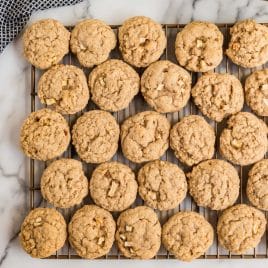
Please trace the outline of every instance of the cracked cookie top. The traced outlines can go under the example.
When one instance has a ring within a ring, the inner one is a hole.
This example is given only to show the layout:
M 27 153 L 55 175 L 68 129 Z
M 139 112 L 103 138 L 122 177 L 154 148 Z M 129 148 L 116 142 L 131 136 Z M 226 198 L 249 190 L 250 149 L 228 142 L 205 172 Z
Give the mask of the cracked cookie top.
M 167 41 L 163 30 L 161 25 L 151 19 L 147 17 L 141 16 L 138 16 L 127 19 L 119 29 L 118 37 L 120 45 L 119 47 L 122 54 L 124 60 L 130 64 L 139 67 L 145 67 L 149 65 L 149 64 L 158 60 L 163 52 L 166 46 Z
M 77 57 L 81 65 L 85 67 L 92 67 L 101 63 L 108 59 L 111 50 L 115 48 L 116 44 L 116 37 L 111 27 L 104 23 L 103 21 L 95 19 L 86 19 L 77 24 L 72 31 L 71 35 L 70 46 L 72 52 L 77 55 Z
M 175 43 L 175 51 L 176 57 L 180 65 L 191 71 L 198 72 L 206 72 L 213 69 L 220 64 L 223 56 L 223 35 L 215 24 L 207 22 L 194 21 L 186 25 L 177 35 Z
M 55 64 L 59 63 L 62 59 L 69 51 L 69 45 L 70 33 L 61 23 L 56 20 L 52 19 L 44 19 L 36 22 L 27 28 L 23 36 L 24 55 L 29 62 L 36 67 L 42 69 L 46 69 L 50 67 Z
M 68 237 L 70 244 L 79 256 L 83 258 L 92 259 L 98 258 L 108 253 L 112 247 L 114 240 L 116 225 L 114 220 L 111 214 L 107 211 L 94 205 L 85 205 L 80 209 L 76 211 L 71 220 L 68 226 L 68 231 L 69 237 Z
M 254 21 L 256 20 L 248 19 L 237 22 L 230 30 L 231 38 L 228 49 L 226 51 L 227 56 L 236 64 L 246 68 L 251 68 L 259 66 L 263 64 L 268 61 L 268 28 L 264 25 L 259 24 Z
M 138 163 L 154 160 L 158 159 L 164 154 L 168 147 L 170 124 L 166 118 L 166 117 L 156 112 L 150 111 L 145 111 L 132 116 L 125 120 L 121 126 L 121 145 L 124 156 L 133 162 Z
M 32 210 L 31 210 L 24 220 L 21 226 L 21 230 L 19 236 L 20 242 L 24 250 L 34 258 L 45 258 L 50 256 L 58 250 L 63 246 L 67 237 L 66 227 L 66 223 L 63 217 L 59 212 L 52 208 L 37 208 Z
M 90 73 L 88 82 L 89 86 L 92 96 L 92 101 L 97 105 L 103 110 L 111 111 L 115 112 L 126 108 L 132 100 L 139 90 L 140 82 L 140 78 L 138 74 L 132 67 L 120 60 L 112 59 L 105 62 L 98 66 Z
M 144 201 L 145 201 L 147 205 L 155 209 L 161 210 L 165 210 L 172 209 L 178 206 L 182 202 L 186 195 L 187 191 L 187 184 L 184 172 L 176 165 L 172 163 L 165 161 L 156 160 L 148 163 L 142 167 L 139 171 L 138 176 L 139 190 L 139 194 Z
M 227 123 L 227 127 L 223 130 L 220 136 L 220 151 L 223 156 L 228 160 L 238 165 L 243 165 L 241 166 L 252 164 L 262 159 L 267 150 L 268 143 L 267 138 L 267 127 L 265 123 L 254 115 L 248 112 L 240 112 L 235 115 L 231 116 Z
M 195 85 L 192 89 L 191 93 L 193 98 L 196 105 L 201 111 L 205 115 L 209 118 L 218 122 L 222 121 L 226 117 L 232 114 L 234 114 L 242 110 L 244 102 L 244 95 L 242 86 L 239 80 L 235 76 L 228 74 L 212 73 L 208 73 L 200 77 Z
M 104 111 L 98 110 L 93 110 L 83 114 L 76 122 L 73 127 L 72 132 L 72 142 L 77 152 L 81 159 L 88 163 L 100 163 L 105 162 L 111 159 L 116 152 L 118 147 L 119 133 L 119 127 L 114 117 L 109 113 Z
M 83 171 L 81 162 L 74 159 L 62 159 L 52 162 L 45 170 L 41 178 L 40 186 L 42 195 L 45 199 L 56 207 L 64 208 L 68 208 L 81 203 L 83 199 L 88 193 L 88 181 Z
M 73 114 L 80 111 L 85 108 L 88 102 L 89 98 L 89 90 L 87 85 L 87 81 L 85 75 L 82 70 L 75 66 L 71 65 L 56 65 L 51 68 L 42 75 L 38 83 L 38 96 L 41 102 L 42 103 L 53 107 L 58 112 L 65 114 Z
M 117 229 L 115 237 L 118 247 L 121 252 L 125 257 L 135 259 L 149 259 L 154 257 L 157 253 L 160 247 L 161 241 L 161 227 L 156 213 L 151 209 L 145 206 L 139 206 L 133 209 L 129 209 L 121 213 L 117 221 Z
M 138 185 L 136 181 L 134 172 L 127 166 L 121 163 L 117 162 L 108 162 L 99 165 L 93 172 L 90 181 L 90 193 L 93 200 L 96 204 L 110 211 L 121 211 L 127 209 L 132 204 L 133 204 L 136 198 Z
M 170 146 L 174 151 L 176 157 L 183 163 L 189 166 L 196 164 L 204 160 L 211 159 L 214 153 L 215 139 L 215 134 L 213 129 L 206 121 L 203 117 L 196 115 L 190 115 L 185 117 L 179 122 L 174 125 L 171 130 L 170 135 Z
M 236 170 L 232 165 L 227 162 L 222 160 L 212 159 L 199 163 L 197 166 L 193 167 L 192 171 L 186 175 L 188 179 L 189 191 L 191 195 L 194 199 L 198 206 L 208 207 L 213 210 L 221 210 L 226 208 L 234 204 L 239 194 L 240 180 L 238 174 Z
M 177 65 L 171 62 L 166 60 L 162 60 L 151 64 L 144 72 L 141 78 L 141 91 L 143 96 L 148 104 L 158 112 L 163 113 L 173 112 L 180 111 L 187 103 L 190 97 L 191 85 L 191 77 L 189 73 L 185 70 Z
M 251 169 L 248 176 L 247 186 L 247 190 L 246 188 L 248 198 L 252 204 L 260 209 L 262 209 L 268 211 L 268 159 L 263 159 L 255 164 Z
M 52 159 L 61 155 L 67 148 L 69 144 L 70 140 L 70 134 L 69 127 L 66 121 L 62 115 L 56 112 L 49 109 L 42 109 L 31 113 L 24 121 L 21 130 L 20 137 L 20 141 L 21 147 L 25 154 L 30 158 L 45 161 Z
M 195 212 L 179 212 L 169 218 L 167 222 L 163 225 L 162 232 L 162 242 L 165 248 L 170 252 L 175 255 L 176 258 L 183 261 L 190 261 L 197 258 L 206 252 L 213 242 L 214 234 L 213 228 L 207 220 L 201 215 Z
M 248 250 L 253 248 L 257 246 L 261 239 L 261 238 L 265 231 L 266 227 L 266 222 L 265 215 L 260 211 L 254 208 L 244 204 L 239 204 L 227 209 L 223 213 L 219 218 L 217 226 L 217 230 L 219 242 L 224 248 L 234 253 L 241 254 L 245 253 Z

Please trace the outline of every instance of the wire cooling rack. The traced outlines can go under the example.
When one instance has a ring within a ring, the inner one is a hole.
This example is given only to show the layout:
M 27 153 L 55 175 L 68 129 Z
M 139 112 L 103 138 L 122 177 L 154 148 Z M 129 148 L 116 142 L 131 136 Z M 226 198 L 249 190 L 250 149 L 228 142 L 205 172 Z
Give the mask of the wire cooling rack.
M 192 210 L 201 214 L 213 225 L 215 233 L 214 241 L 212 246 L 200 259 L 213 259 L 268 258 L 268 232 L 266 231 L 259 245 L 254 249 L 242 255 L 232 254 L 228 251 L 223 249 L 218 242 L 216 232 L 216 225 L 219 214 L 218 212 L 197 206 L 188 194 L 187 198 L 175 209 L 164 212 L 156 211 L 162 224 L 172 215 L 178 211 Z M 30 209 L 37 207 L 49 207 L 50 205 L 42 198 L 39 185 L 42 172 L 49 163 L 43 163 L 39 161 L 29 160 L 29 201 Z M 186 25 L 167 24 L 162 25 L 167 38 L 167 47 L 161 58 L 177 63 L 175 56 L 175 49 L 174 47 L 176 35 Z M 230 73 L 236 76 L 243 84 L 246 76 L 258 69 L 262 69 L 268 66 L 264 65 L 258 68 L 248 69 L 241 68 L 235 65 L 224 55 L 223 62 L 213 71 L 223 73 Z M 129 106 L 124 110 L 112 114 L 120 125 L 127 117 L 142 111 L 151 109 L 145 102 L 139 93 Z M 41 72 L 32 66 L 31 69 L 31 91 L 30 95 L 31 111 L 32 112 L 42 107 L 37 96 L 37 85 Z M 173 125 L 186 115 L 193 114 L 201 114 L 190 99 L 187 106 L 179 112 L 166 114 L 166 117 Z M 236 166 L 240 176 L 240 194 L 237 203 L 248 203 L 245 192 L 247 176 L 250 166 L 244 167 Z M 49 258 L 55 259 L 76 259 L 80 258 L 74 251 L 66 241 L 65 246 L 54 255 Z M 70 209 L 58 209 L 64 216 L 68 224 L 71 217 L 76 210 L 84 204 L 93 203 L 88 196 L 82 204 Z M 218 135 L 226 124 L 226 120 L 220 123 L 209 120 L 208 121 L 214 128 L 217 136 L 216 143 L 216 152 L 213 158 L 221 158 L 218 152 Z M 136 172 L 140 168 L 140 164 L 135 164 L 125 159 L 119 147 L 118 153 L 113 157 L 113 160 L 119 161 L 127 165 Z M 71 116 L 65 116 L 71 128 L 76 119 L 88 110 L 98 109 L 90 100 L 88 106 L 83 111 Z M 70 52 L 63 60 L 63 64 L 72 64 L 80 67 L 84 70 L 87 76 L 91 69 L 82 68 L 75 57 Z M 224 48 L 226 48 L 229 40 L 229 30 L 232 24 L 217 24 L 224 36 Z M 185 172 L 190 169 L 178 162 L 169 148 L 162 159 L 178 164 Z M 109 253 L 100 259 L 119 259 L 124 258 L 114 245 Z M 162 246 L 154 259 L 174 259 L 174 256 L 167 251 Z M 79 159 L 79 158 L 71 144 L 65 153 L 64 157 Z M 83 163 L 85 172 L 89 179 L 93 170 L 97 166 Z M 121 59 L 118 47 L 111 53 L 111 58 Z M 194 85 L 201 73 L 192 73 L 192 82 Z M 132 207 L 143 204 L 143 202 L 138 196 L 135 203 Z M 112 26 L 112 28 L 117 36 L 119 25 Z M 136 69 L 141 75 L 144 69 Z M 118 217 L 118 213 L 112 213 L 115 219 Z M 250 110 L 245 104 L 244 110 Z M 268 221 L 268 214 L 266 211 L 266 218 Z M 267 117 L 262 119 L 267 122 Z M 69 31 L 73 28 L 69 26 Z

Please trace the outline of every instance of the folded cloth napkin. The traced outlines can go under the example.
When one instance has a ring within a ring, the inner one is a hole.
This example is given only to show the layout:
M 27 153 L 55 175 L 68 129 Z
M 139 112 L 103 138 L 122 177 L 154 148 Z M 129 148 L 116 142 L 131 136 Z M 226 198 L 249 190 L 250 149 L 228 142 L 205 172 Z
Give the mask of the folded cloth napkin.
M 0 0 L 0 54 L 4 49 L 22 30 L 29 19 L 29 18 L 34 11 L 47 9 L 49 8 L 70 5 L 72 5 L 82 1 L 83 0 Z

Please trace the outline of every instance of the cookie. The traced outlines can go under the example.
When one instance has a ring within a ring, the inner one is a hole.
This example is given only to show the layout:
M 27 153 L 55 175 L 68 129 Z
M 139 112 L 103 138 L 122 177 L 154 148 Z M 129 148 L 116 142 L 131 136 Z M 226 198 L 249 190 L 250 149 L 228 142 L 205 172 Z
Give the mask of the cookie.
M 100 64 L 108 59 L 111 51 L 115 48 L 116 44 L 116 37 L 111 27 L 104 23 L 103 21 L 95 19 L 86 19 L 77 24 L 74 28 L 71 33 L 70 48 L 72 52 L 76 55 L 81 65 L 88 68 Z
M 123 24 L 119 29 L 118 37 L 120 46 L 119 47 L 123 57 L 124 61 L 128 62 L 128 63 L 137 67 L 145 67 L 149 65 L 149 64 L 158 60 L 162 54 L 166 46 L 167 41 L 165 35 L 164 31 L 161 25 L 154 21 L 150 18 L 142 16 L 137 16 L 126 20 Z
M 231 38 L 228 47 L 226 51 L 227 56 L 236 64 L 246 68 L 251 68 L 259 66 L 266 63 L 268 60 L 268 28 L 264 25 L 259 24 L 254 20 L 248 19 L 241 21 L 237 22 L 230 30 Z
M 90 193 L 93 200 L 96 204 L 110 211 L 121 211 L 126 209 L 134 203 L 136 198 L 138 185 L 135 179 L 135 175 L 133 171 L 127 166 L 121 163 L 117 162 L 108 162 L 99 165 L 93 172 L 91 177 L 90 184 Z
M 166 118 L 162 115 L 156 112 L 150 111 L 145 111 L 132 116 L 125 120 L 121 126 L 121 131 L 120 135 L 121 139 L 121 145 L 124 156 L 133 162 L 140 163 L 148 161 L 155 160 L 159 158 L 164 154 L 168 147 L 169 137 L 170 124 Z
M 255 164 L 251 169 L 248 176 L 247 186 L 246 190 L 249 201 L 255 206 L 260 209 L 268 211 L 268 159 L 263 159 Z
M 163 225 L 162 232 L 162 242 L 164 246 L 170 253 L 174 254 L 177 259 L 184 261 L 191 261 L 197 258 L 206 252 L 213 242 L 214 234 L 213 228 L 207 220 L 201 215 L 195 212 L 179 212 L 169 218 L 167 222 Z
M 165 161 L 155 160 L 144 165 L 139 171 L 138 175 L 139 193 L 140 197 L 144 200 L 147 205 L 155 209 L 162 210 L 174 209 L 176 207 L 182 202 L 186 195 L 187 191 L 187 184 L 184 172 L 176 165 L 172 163 Z
M 242 254 L 248 250 L 253 248 L 257 246 L 261 239 L 265 231 L 266 227 L 266 222 L 265 215 L 260 211 L 250 206 L 243 204 L 239 204 L 227 209 L 223 213 L 219 218 L 217 226 L 218 239 L 220 244 L 226 249 L 233 253 Z
M 182 68 L 175 64 L 171 62 L 166 60 L 162 60 L 151 64 L 144 72 L 141 78 L 141 91 L 144 98 L 149 105 L 158 112 L 163 113 L 176 112 L 181 110 L 187 103 L 190 97 L 191 85 L 191 77 L 189 73 Z
M 90 73 L 88 82 L 89 86 L 92 96 L 92 101 L 97 105 L 103 110 L 115 112 L 126 108 L 138 92 L 139 91 L 140 79 L 138 74 L 132 67 L 120 60 L 113 59 L 105 62 L 98 66 Z
M 149 259 L 154 257 L 157 253 L 160 247 L 161 241 L 161 227 L 156 213 L 151 209 L 145 206 L 139 206 L 133 209 L 129 209 L 121 213 L 117 221 L 117 229 L 115 237 L 118 247 L 120 251 L 125 257 L 135 259 Z
M 94 205 L 85 205 L 80 209 L 76 211 L 71 220 L 68 226 L 68 237 L 70 244 L 79 256 L 83 258 L 92 259 L 98 258 L 108 253 L 112 247 L 114 240 L 116 225 L 114 220 L 111 214 L 107 211 Z
M 195 104 L 205 116 L 217 122 L 221 121 L 225 118 L 242 110 L 244 102 L 244 97 L 243 88 L 239 80 L 235 76 L 228 74 L 212 73 L 208 73 L 200 77 L 195 85 L 192 89 L 191 93 Z
M 220 151 L 222 155 L 228 160 L 235 164 L 243 166 L 252 164 L 262 159 L 267 150 L 268 146 L 267 135 L 267 127 L 265 123 L 252 114 L 248 112 L 240 112 L 235 115 L 231 116 L 227 123 L 227 127 L 223 130 L 220 136 Z
M 80 158 L 87 163 L 100 163 L 105 162 L 111 159 L 116 152 L 118 147 L 119 133 L 120 132 L 119 127 L 114 117 L 110 113 L 103 111 L 97 110 L 93 110 L 86 113 L 79 117 L 72 129 L 72 142 Z
M 61 208 L 69 208 L 73 206 L 81 203 L 83 199 L 88 193 L 88 181 L 83 171 L 81 162 L 74 159 L 61 159 L 53 162 L 46 168 L 42 175 L 40 185 L 42 195 L 49 203 L 53 204 L 53 206 Z
M 253 111 L 255 113 L 260 116 L 268 116 L 268 69 L 266 69 L 262 70 L 256 71 L 249 76 L 247 78 L 245 82 L 245 95 L 247 104 Z
M 58 21 L 53 19 L 44 19 L 36 22 L 27 28 L 23 36 L 23 41 L 24 55 L 29 62 L 36 67 L 42 69 L 46 69 L 60 62 L 64 56 L 69 52 L 69 44 L 70 34 L 68 30 Z
M 171 130 L 170 135 L 170 146 L 174 151 L 176 157 L 183 163 L 189 166 L 196 164 L 204 160 L 211 159 L 214 153 L 215 139 L 215 134 L 213 129 L 206 121 L 203 117 L 196 115 L 190 115 L 185 117 L 179 122 L 174 125 Z
M 206 72 L 213 69 L 219 65 L 223 57 L 223 36 L 221 32 L 215 24 L 207 22 L 194 21 L 186 25 L 177 35 L 175 43 L 175 51 L 176 57 L 180 65 L 191 71 L 198 72 Z
M 21 230 L 19 236 L 20 243 L 23 249 L 34 258 L 45 258 L 50 256 L 58 250 L 63 247 L 64 244 L 67 237 L 66 227 L 66 223 L 63 217 L 59 212 L 52 208 L 36 208 L 31 210 L 24 220 L 21 226 Z
M 234 204 L 237 199 L 239 194 L 240 180 L 237 172 L 235 168 L 230 164 L 224 160 L 212 159 L 199 163 L 197 166 L 193 167 L 192 171 L 186 175 L 188 179 L 189 192 L 198 206 L 208 207 L 213 210 L 222 210 Z
M 75 66 L 71 65 L 56 65 L 51 68 L 42 75 L 38 83 L 38 96 L 41 102 L 42 103 L 53 107 L 58 112 L 64 114 L 73 114 L 78 112 L 84 109 L 88 102 L 89 98 L 89 91 L 86 78 L 82 70 Z
M 33 112 L 25 119 L 21 128 L 20 137 L 20 144 L 22 149 L 27 156 L 34 159 L 45 161 L 52 159 L 61 155 L 67 148 L 69 144 L 70 140 L 70 134 L 69 127 L 66 121 L 62 115 L 56 112 L 49 109 L 42 109 L 37 111 Z

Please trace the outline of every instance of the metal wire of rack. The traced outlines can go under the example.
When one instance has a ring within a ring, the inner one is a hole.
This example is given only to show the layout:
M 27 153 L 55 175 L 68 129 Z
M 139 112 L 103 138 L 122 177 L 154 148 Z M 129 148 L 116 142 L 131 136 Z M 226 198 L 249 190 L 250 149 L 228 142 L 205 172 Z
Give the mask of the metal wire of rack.
M 190 210 L 195 211 L 201 214 L 213 225 L 215 232 L 215 238 L 212 247 L 199 259 L 235 259 L 268 258 L 268 231 L 266 231 L 260 243 L 256 248 L 242 255 L 232 254 L 221 247 L 218 243 L 216 232 L 216 225 L 219 213 L 206 208 L 198 207 L 191 197 L 187 194 L 187 198 L 175 209 L 169 211 L 163 212 L 156 211 L 162 224 L 172 215 L 178 211 Z M 43 163 L 30 159 L 29 164 L 29 210 L 39 206 L 46 207 L 50 206 L 46 201 L 42 199 L 39 183 L 42 172 L 48 163 Z M 174 46 L 176 35 L 186 25 L 168 24 L 162 24 L 167 38 L 167 47 L 161 58 L 177 63 L 175 56 Z M 235 75 L 243 83 L 246 76 L 258 69 L 268 68 L 265 64 L 259 68 L 247 69 L 241 68 L 235 65 L 224 55 L 222 62 L 214 71 L 224 73 L 226 72 Z M 139 93 L 126 110 L 112 113 L 120 125 L 126 117 L 145 110 L 151 110 Z M 37 97 L 37 81 L 42 73 L 33 66 L 31 68 L 31 90 L 30 94 L 31 112 L 42 107 Z M 177 122 L 183 117 L 189 114 L 201 114 L 190 99 L 186 107 L 179 112 L 167 114 L 167 119 L 173 124 Z M 248 203 L 245 192 L 245 185 L 250 167 L 246 167 L 236 166 L 240 176 L 240 195 L 236 203 Z M 49 258 L 56 259 L 78 259 L 80 258 L 71 248 L 67 241 L 65 246 Z M 67 222 L 76 210 L 84 204 L 93 203 L 88 196 L 80 206 L 76 206 L 70 209 L 58 209 L 64 216 Z M 129 166 L 136 172 L 141 165 L 132 163 L 124 157 L 119 147 L 119 150 L 113 159 L 121 162 Z M 71 127 L 78 117 L 88 110 L 97 109 L 97 107 L 90 101 L 86 108 L 81 112 L 74 115 L 65 117 Z M 179 165 L 185 172 L 190 169 L 178 162 L 172 151 L 169 149 L 161 159 L 170 161 Z M 85 70 L 86 76 L 91 70 L 82 68 L 73 54 L 69 53 L 63 60 L 63 64 L 72 64 L 80 67 Z M 114 245 L 110 252 L 100 259 L 125 259 Z M 229 30 L 232 24 L 217 24 L 225 38 L 224 43 L 224 48 L 226 48 L 229 38 Z M 214 127 L 217 138 L 216 145 L 216 149 L 218 149 L 218 135 L 226 124 L 226 120 L 220 123 L 216 123 L 210 120 L 207 121 Z M 154 259 L 174 259 L 174 256 L 161 247 Z M 66 157 L 79 159 L 79 158 L 71 144 L 63 156 Z M 89 179 L 92 171 L 96 166 L 83 163 L 85 172 Z M 117 46 L 111 54 L 111 58 L 115 58 L 122 59 Z M 201 74 L 197 73 L 191 73 L 192 80 L 193 85 Z M 143 202 L 138 196 L 134 206 L 143 204 Z M 113 25 L 112 28 L 117 35 L 119 25 Z M 216 150 L 214 158 L 221 158 L 217 150 Z M 141 74 L 144 69 L 136 69 Z M 113 215 L 116 219 L 119 214 L 115 213 Z M 262 118 L 267 124 L 267 118 Z M 268 213 L 266 212 L 266 218 L 268 221 Z M 244 110 L 248 110 L 245 104 Z M 70 31 L 73 27 L 68 27 Z

